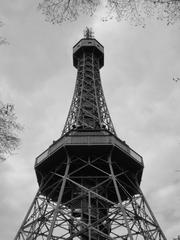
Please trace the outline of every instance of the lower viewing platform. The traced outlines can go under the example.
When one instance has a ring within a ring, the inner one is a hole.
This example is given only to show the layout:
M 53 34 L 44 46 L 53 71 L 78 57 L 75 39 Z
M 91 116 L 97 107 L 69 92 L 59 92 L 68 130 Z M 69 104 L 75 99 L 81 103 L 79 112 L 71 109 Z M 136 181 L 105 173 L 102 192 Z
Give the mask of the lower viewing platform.
M 35 167 L 37 166 L 43 162 L 53 154 L 59 150 L 60 149 L 66 146 L 97 146 L 113 146 L 117 148 L 121 151 L 123 152 L 143 166 L 143 158 L 126 144 L 126 143 L 110 133 L 106 130 L 98 131 L 94 131 L 90 130 L 92 131 L 71 131 L 67 134 L 55 141 L 53 143 L 50 147 L 37 157 L 35 163 Z

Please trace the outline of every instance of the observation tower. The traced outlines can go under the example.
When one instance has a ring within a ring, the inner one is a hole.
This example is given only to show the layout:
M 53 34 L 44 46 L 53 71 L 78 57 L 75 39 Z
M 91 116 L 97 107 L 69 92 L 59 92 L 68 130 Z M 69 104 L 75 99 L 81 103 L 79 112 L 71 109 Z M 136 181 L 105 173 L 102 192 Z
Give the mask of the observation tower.
M 91 30 L 87 28 L 83 37 L 73 48 L 73 64 L 77 71 L 77 75 L 74 93 L 66 122 L 60 138 L 51 145 L 41 154 L 36 158 L 35 165 L 35 170 L 39 187 L 36 195 L 14 240 L 117 240 L 167 240 L 164 235 L 140 188 L 141 179 L 144 165 L 142 157 L 117 136 L 107 107 L 101 83 L 100 74 L 100 70 L 104 65 L 104 48 L 93 36 Z

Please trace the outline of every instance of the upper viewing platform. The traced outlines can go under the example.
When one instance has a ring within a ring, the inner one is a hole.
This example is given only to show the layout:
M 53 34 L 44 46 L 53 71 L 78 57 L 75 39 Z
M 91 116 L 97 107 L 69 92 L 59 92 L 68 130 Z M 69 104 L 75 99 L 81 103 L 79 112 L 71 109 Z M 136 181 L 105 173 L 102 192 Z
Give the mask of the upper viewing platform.
M 85 31 L 84 38 L 80 40 L 77 44 L 74 45 L 73 50 L 73 63 L 74 67 L 78 68 L 78 59 L 81 58 L 82 58 L 84 52 L 85 53 L 91 52 L 95 54 L 95 55 L 99 60 L 99 69 L 104 66 L 104 48 L 97 40 L 93 38 L 92 32 L 87 28 Z

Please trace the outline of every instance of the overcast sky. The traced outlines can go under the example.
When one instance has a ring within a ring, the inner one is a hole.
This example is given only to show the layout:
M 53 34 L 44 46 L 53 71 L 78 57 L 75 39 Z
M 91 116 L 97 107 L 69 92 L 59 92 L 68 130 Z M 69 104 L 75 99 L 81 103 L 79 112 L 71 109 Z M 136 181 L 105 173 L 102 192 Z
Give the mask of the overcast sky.
M 114 21 L 102 22 L 99 17 L 101 8 L 93 18 L 83 17 L 76 22 L 65 24 L 61 26 L 53 25 L 44 21 L 44 18 L 37 9 L 38 0 L 0 0 L 0 18 L 6 23 L 0 30 L 0 34 L 7 38 L 10 44 L 0 46 L 0 100 L 6 103 L 14 103 L 19 121 L 23 124 L 22 143 L 18 150 L 4 162 L 0 164 L 0 240 L 12 240 L 18 229 L 38 188 L 33 167 L 35 158 L 52 143 L 52 141 L 60 137 L 65 122 L 72 98 L 76 76 L 76 70 L 72 64 L 72 47 L 82 36 L 83 29 L 87 26 L 93 27 L 96 39 L 105 47 L 105 65 L 101 72 L 101 78 L 108 107 L 117 133 L 120 139 L 124 140 L 136 151 L 143 156 L 145 167 L 141 187 L 154 213 L 166 236 L 170 240 L 180 234 L 180 171 L 180 158 L 180 81 L 176 83 L 172 79 L 180 76 L 180 23 L 169 27 L 162 23 L 151 20 L 145 28 L 132 26 L 127 23 Z

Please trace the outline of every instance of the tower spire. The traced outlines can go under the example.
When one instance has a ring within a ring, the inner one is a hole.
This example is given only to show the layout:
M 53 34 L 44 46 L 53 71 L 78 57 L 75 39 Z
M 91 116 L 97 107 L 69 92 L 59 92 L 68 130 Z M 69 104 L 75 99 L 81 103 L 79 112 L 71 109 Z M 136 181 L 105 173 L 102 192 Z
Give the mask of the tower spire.
M 90 39 L 94 38 L 94 33 L 92 29 L 93 28 L 90 28 L 86 27 L 84 31 L 84 38 Z

